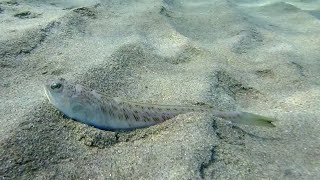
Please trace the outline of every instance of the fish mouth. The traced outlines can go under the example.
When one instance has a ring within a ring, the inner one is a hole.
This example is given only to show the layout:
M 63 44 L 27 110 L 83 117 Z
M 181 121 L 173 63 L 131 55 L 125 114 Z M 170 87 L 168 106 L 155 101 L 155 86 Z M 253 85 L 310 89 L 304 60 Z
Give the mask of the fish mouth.
M 53 99 L 50 91 L 51 90 L 47 89 L 51 87 L 48 87 L 47 83 L 44 87 L 45 94 L 47 98 L 49 101 L 49 102 L 53 103 Z
M 54 96 L 53 97 L 51 90 L 51 86 L 50 88 L 51 84 L 55 81 L 51 80 L 47 80 L 46 84 L 44 86 L 44 91 L 46 96 L 50 103 L 54 104 L 55 106 L 56 102 Z

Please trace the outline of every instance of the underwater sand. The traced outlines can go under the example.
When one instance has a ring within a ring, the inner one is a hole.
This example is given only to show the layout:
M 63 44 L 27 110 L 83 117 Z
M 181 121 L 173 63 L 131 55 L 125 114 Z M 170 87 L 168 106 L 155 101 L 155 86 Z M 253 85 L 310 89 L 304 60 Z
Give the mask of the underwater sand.
M 124 1 L 72 0 L 67 3 L 62 0 L 51 1 L 37 0 L 0 0 L 0 169 L 0 179 L 320 179 L 320 38 L 320 2 L 315 1 L 218 0 L 185 1 L 168 0 L 128 0 Z M 278 118 L 275 129 L 230 124 L 218 118 L 213 118 L 201 113 L 191 113 L 178 116 L 159 125 L 127 132 L 112 132 L 99 130 L 66 118 L 48 102 L 42 89 L 45 79 L 61 77 L 108 94 L 139 102 L 185 105 L 208 104 L 220 110 L 240 110 Z

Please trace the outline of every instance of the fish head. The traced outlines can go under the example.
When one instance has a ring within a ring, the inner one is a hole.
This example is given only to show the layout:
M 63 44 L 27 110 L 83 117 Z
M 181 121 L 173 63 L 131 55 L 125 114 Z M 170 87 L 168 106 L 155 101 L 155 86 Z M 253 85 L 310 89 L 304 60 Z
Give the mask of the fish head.
M 49 101 L 57 108 L 63 112 L 67 115 L 68 115 L 71 108 L 70 106 L 72 101 L 73 96 L 76 94 L 76 86 L 72 84 L 67 82 L 66 80 L 62 78 L 57 78 L 59 79 L 49 79 L 45 84 L 45 88 L 44 86 L 45 92 L 45 93 Z

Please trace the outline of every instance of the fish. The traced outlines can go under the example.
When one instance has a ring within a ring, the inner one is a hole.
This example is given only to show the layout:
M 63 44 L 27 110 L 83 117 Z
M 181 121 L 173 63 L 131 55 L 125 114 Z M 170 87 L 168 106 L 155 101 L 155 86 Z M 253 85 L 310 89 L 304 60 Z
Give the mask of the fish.
M 92 89 L 90 89 L 78 84 L 74 84 L 62 78 L 56 78 L 47 80 L 44 87 L 46 95 L 50 103 L 65 115 L 72 119 L 103 130 L 129 130 L 147 127 L 158 124 L 167 120 L 175 117 L 180 114 L 184 114 L 194 112 L 208 113 L 212 115 L 234 123 L 267 127 L 276 127 L 273 123 L 275 119 L 251 113 L 238 111 L 215 111 L 213 107 L 201 106 L 166 105 L 133 102 L 117 97 L 111 97 Z

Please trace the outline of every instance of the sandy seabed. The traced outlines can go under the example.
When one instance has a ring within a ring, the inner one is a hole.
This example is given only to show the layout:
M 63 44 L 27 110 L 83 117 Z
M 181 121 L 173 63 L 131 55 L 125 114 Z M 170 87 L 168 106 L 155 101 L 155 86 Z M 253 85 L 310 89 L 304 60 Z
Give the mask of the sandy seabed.
M 0 179 L 320 179 L 320 25 L 320 2 L 316 0 L 303 1 L 259 0 L 126 0 L 122 1 L 72 0 L 66 2 L 62 0 L 0 0 L 0 169 Z M 159 125 L 127 132 L 112 132 L 99 130 L 66 118 L 50 104 L 44 95 L 43 86 L 46 79 L 61 77 L 108 94 L 140 102 L 189 105 L 200 104 L 209 104 L 220 110 L 241 110 L 278 118 L 275 129 L 229 124 L 224 121 L 198 113 L 180 115 Z

